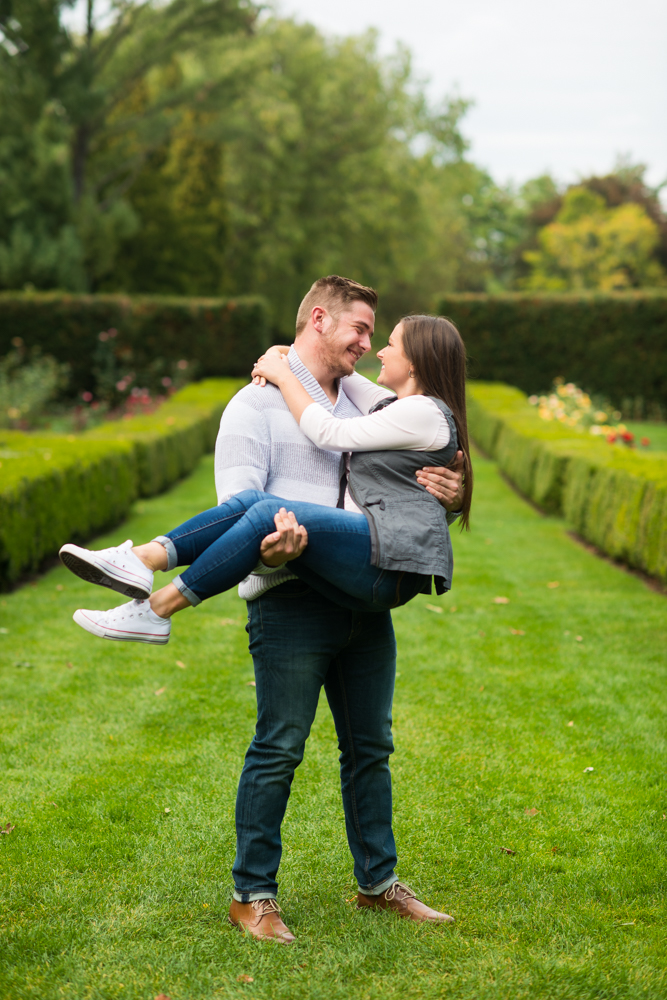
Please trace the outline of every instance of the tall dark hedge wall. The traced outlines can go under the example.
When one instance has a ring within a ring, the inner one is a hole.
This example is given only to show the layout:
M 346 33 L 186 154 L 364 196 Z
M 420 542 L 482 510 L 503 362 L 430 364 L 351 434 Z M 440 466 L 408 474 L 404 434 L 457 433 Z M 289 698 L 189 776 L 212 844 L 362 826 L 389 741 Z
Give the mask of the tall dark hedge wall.
M 492 296 L 477 294 L 454 294 L 443 296 L 437 306 L 438 313 L 452 319 L 460 329 L 469 354 L 471 375 L 481 380 L 507 382 L 530 394 L 548 389 L 556 376 L 561 376 L 591 392 L 603 394 L 619 407 L 627 400 L 643 399 L 647 413 L 657 405 L 665 411 L 667 407 L 667 291 L 641 293 L 531 295 L 515 294 Z
M 11 350 L 13 338 L 20 337 L 28 348 L 39 346 L 43 352 L 71 365 L 71 386 L 74 391 L 95 390 L 95 370 L 99 365 L 99 333 L 114 327 L 118 332 L 113 341 L 113 350 L 127 365 L 139 372 L 148 369 L 155 359 L 197 361 L 197 377 L 247 375 L 256 359 L 271 344 L 268 305 L 260 298 L 216 299 L 172 298 L 149 296 L 37 294 L 1 293 L 0 298 L 0 356 Z

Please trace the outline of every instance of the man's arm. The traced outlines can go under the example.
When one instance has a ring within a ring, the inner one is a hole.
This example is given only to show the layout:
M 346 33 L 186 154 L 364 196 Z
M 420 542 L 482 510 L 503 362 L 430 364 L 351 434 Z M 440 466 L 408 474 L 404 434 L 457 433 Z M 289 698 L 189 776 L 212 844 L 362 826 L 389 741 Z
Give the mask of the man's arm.
M 268 477 L 270 457 L 270 437 L 262 408 L 254 404 L 251 394 L 259 392 L 253 386 L 245 386 L 228 404 L 223 412 L 215 450 L 215 484 L 219 503 L 244 490 L 251 489 L 264 491 Z
M 223 413 L 215 451 L 215 483 L 219 503 L 246 489 L 265 490 L 268 477 L 270 458 L 270 436 L 262 408 L 257 405 L 251 394 L 256 388 L 248 386 L 232 399 Z M 306 529 L 298 525 L 295 518 L 281 512 L 275 519 L 276 531 L 263 540 L 260 551 L 262 562 L 266 568 L 274 569 L 299 556 L 308 543 Z

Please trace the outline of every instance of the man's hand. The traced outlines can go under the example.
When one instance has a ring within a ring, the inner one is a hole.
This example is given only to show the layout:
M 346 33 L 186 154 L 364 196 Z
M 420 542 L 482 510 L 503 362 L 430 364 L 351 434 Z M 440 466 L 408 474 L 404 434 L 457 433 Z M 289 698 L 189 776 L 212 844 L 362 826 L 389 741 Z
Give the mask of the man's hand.
M 278 567 L 298 557 L 304 550 L 308 543 L 308 537 L 306 529 L 299 525 L 293 513 L 281 508 L 274 518 L 277 530 L 264 538 L 260 547 L 260 556 L 262 563 L 269 567 Z
M 449 468 L 439 467 L 426 467 L 416 472 L 417 481 L 425 487 L 428 492 L 435 496 L 444 508 L 451 512 L 460 511 L 463 500 L 463 453 L 458 451 L 455 459 Z

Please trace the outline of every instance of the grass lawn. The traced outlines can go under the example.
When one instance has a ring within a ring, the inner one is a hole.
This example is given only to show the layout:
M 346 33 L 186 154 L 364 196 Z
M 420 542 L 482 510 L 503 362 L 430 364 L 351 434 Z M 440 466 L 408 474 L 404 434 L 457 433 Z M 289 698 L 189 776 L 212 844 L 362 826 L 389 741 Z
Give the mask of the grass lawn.
M 226 922 L 234 844 L 233 815 L 236 784 L 255 718 L 252 664 L 246 648 L 245 605 L 232 593 L 179 616 L 171 644 L 162 648 L 99 641 L 75 627 L 70 617 L 76 607 L 108 607 L 110 592 L 88 586 L 60 568 L 13 594 L 0 596 L 0 824 L 16 828 L 0 838 L 0 1000 L 108 1000 L 251 998 L 258 1000 L 429 998 L 572 1000 L 667 997 L 666 905 L 667 791 L 665 776 L 667 600 L 636 579 L 576 546 L 559 521 L 540 517 L 502 482 L 491 463 L 478 458 L 474 532 L 456 539 L 455 591 L 443 598 L 419 598 L 395 614 L 400 653 L 395 708 L 395 817 L 400 875 L 427 901 L 457 916 L 456 927 L 417 926 L 388 914 L 356 913 L 351 863 L 344 836 L 333 725 L 325 705 L 320 708 L 285 820 L 280 904 L 299 941 L 289 948 L 247 940 Z M 136 505 L 132 521 L 100 542 L 147 539 L 213 502 L 211 458 L 169 494 Z

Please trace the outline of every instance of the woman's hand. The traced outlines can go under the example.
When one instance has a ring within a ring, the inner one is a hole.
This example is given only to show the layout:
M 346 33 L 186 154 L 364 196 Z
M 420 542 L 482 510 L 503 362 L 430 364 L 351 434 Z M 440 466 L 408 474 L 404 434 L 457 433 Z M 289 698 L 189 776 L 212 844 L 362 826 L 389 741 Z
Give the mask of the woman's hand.
M 279 353 L 275 353 L 272 349 L 257 361 L 252 372 L 253 381 L 257 384 L 257 380 L 260 380 L 259 384 L 265 385 L 267 380 L 280 387 L 283 382 L 293 376 L 286 355 Z
M 265 354 L 260 357 L 259 361 L 263 361 L 267 357 L 275 357 L 279 358 L 289 353 L 290 347 L 286 345 L 274 345 L 269 348 Z M 253 384 L 263 387 L 266 385 L 267 378 L 257 375 L 252 378 Z

